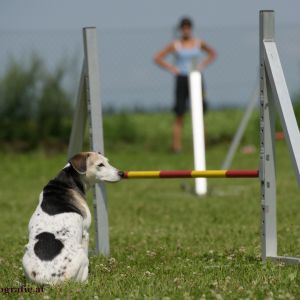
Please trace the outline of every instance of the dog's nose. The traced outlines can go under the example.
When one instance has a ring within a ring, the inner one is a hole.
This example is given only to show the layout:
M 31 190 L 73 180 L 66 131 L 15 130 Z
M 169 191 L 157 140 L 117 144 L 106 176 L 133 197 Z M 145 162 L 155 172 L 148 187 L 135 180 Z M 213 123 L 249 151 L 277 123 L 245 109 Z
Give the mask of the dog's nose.
M 121 177 L 125 176 L 124 175 L 124 172 L 122 171 L 118 171 L 118 175 Z

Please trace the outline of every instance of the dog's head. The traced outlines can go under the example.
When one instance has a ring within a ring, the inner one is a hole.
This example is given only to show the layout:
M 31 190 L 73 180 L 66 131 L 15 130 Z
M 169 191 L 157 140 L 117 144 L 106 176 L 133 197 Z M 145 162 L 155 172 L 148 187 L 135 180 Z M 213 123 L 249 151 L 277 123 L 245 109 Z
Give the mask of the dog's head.
M 68 161 L 72 166 L 80 175 L 84 177 L 84 179 L 89 185 L 93 185 L 97 182 L 103 181 L 110 182 L 118 182 L 121 178 L 121 172 L 109 164 L 108 159 L 99 153 L 95 152 L 82 152 L 75 155 Z

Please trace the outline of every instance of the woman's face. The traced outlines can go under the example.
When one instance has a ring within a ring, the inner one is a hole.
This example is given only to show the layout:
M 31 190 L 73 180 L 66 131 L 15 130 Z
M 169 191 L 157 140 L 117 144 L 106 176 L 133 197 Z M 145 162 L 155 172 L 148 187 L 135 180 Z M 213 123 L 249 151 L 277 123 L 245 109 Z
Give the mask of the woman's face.
M 188 25 L 185 25 L 181 27 L 180 32 L 181 30 L 181 35 L 183 39 L 187 39 L 191 37 L 192 35 L 192 27 Z

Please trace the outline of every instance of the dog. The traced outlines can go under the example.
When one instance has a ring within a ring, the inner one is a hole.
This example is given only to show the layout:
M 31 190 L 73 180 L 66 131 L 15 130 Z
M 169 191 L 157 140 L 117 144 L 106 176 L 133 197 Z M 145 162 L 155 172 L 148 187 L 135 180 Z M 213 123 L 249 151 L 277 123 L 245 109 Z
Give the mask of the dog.
M 25 248 L 25 253 L 22 261 L 25 274 L 27 278 L 36 283 L 41 284 L 56 284 L 68 280 L 73 280 L 83 282 L 87 280 L 89 263 L 88 256 L 89 229 L 91 222 L 91 214 L 88 206 L 86 202 L 85 194 L 88 189 L 96 183 L 103 181 L 108 182 L 118 182 L 122 177 L 122 172 L 110 165 L 107 158 L 96 152 L 83 152 L 73 156 L 59 174 L 45 186 L 39 197 L 39 203 L 29 222 L 29 241 Z

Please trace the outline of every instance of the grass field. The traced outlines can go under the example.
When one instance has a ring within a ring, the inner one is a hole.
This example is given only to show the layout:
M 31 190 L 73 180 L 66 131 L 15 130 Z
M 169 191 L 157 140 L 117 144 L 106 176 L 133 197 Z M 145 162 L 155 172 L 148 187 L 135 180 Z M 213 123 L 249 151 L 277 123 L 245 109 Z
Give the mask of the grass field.
M 257 179 L 209 179 L 209 194 L 201 199 L 184 190 L 192 187 L 193 180 L 185 179 L 151 180 L 129 180 L 108 186 L 111 251 L 110 258 L 90 256 L 90 269 L 88 284 L 69 283 L 56 287 L 45 286 L 42 293 L 1 293 L 0 298 L 27 299 L 215 299 L 300 299 L 300 275 L 298 267 L 272 263 L 263 264 L 260 259 L 260 207 L 259 184 Z M 0 278 L 0 288 L 25 286 L 37 288 L 24 278 L 21 263 L 24 246 L 27 242 L 27 224 L 34 209 L 41 189 L 66 164 L 66 153 L 53 154 L 38 151 L 25 154 L 1 153 L 0 197 L 1 201 Z M 188 169 L 193 167 L 190 122 L 186 123 L 183 154 L 175 155 L 170 152 L 170 125 L 173 117 L 168 114 L 141 114 L 129 116 L 108 116 L 105 121 L 106 154 L 110 159 L 111 163 L 120 169 Z M 277 143 L 278 191 L 278 228 L 279 254 L 300 256 L 300 210 L 299 193 L 284 142 Z M 212 112 L 206 116 L 207 148 L 207 164 L 209 169 L 219 169 L 228 147 L 228 139 L 237 126 L 240 113 Z M 238 152 L 232 168 L 258 168 L 258 152 L 248 155 Z M 252 134 L 257 125 L 252 124 L 244 142 L 257 142 L 259 138 Z M 92 228 L 90 246 L 95 247 L 94 228 Z M 91 208 L 91 194 L 88 202 Z

